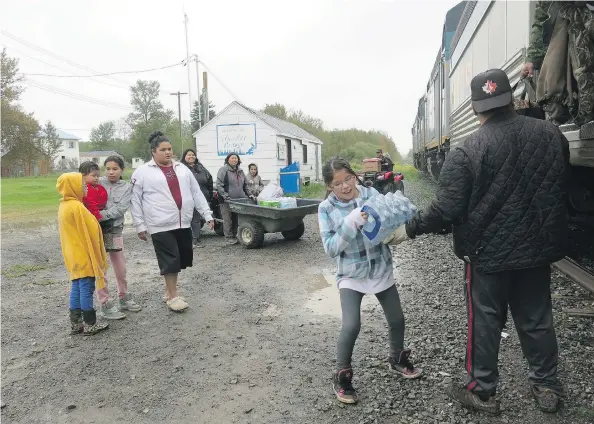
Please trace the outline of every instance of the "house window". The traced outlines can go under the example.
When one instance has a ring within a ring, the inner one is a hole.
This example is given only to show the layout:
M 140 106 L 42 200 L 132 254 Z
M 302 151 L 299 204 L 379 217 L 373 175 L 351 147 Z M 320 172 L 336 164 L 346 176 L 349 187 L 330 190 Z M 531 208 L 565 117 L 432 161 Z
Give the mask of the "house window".
M 308 153 L 307 149 L 307 145 L 302 145 L 303 153 L 303 164 L 307 164 L 308 162 L 308 157 L 307 153 Z
M 70 149 L 74 149 L 75 147 L 75 143 L 74 141 L 70 141 L 69 143 L 69 147 Z

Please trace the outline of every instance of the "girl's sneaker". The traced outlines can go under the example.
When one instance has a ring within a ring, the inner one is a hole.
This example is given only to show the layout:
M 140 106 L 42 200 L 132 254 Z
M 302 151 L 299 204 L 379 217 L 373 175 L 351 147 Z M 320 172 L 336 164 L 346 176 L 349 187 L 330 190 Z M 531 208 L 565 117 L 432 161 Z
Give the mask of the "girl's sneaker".
M 127 293 L 124 297 L 119 300 L 120 311 L 121 310 L 126 310 L 132 312 L 138 312 L 142 310 L 142 307 L 134 301 L 134 300 L 130 293 Z
M 118 320 L 126 318 L 125 314 L 119 310 L 111 299 L 104 304 L 101 305 L 101 314 L 104 319 L 111 320 Z
M 409 359 L 411 351 L 410 349 L 402 349 L 397 358 L 392 356 L 388 356 L 389 369 L 397 373 L 404 378 L 409 379 L 414 379 L 420 377 L 422 374 L 422 369 L 413 367 L 414 366 Z
M 352 385 L 352 368 L 345 368 L 347 369 L 338 370 L 333 373 L 333 388 L 338 400 L 343 403 L 348 404 L 353 404 L 357 402 L 357 395 L 355 390 Z

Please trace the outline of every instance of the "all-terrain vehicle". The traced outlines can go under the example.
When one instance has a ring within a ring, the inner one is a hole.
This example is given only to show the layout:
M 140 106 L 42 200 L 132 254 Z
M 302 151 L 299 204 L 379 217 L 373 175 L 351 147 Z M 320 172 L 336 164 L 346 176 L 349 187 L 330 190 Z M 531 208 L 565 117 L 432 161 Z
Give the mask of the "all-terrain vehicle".
M 375 188 L 380 194 L 386 194 L 390 192 L 394 193 L 399 190 L 404 195 L 404 175 L 399 172 L 395 172 L 391 169 L 385 170 L 381 170 L 381 162 L 378 158 L 363 159 L 364 168 L 364 172 L 359 175 L 365 186 Z M 393 165 L 389 167 L 393 168 Z

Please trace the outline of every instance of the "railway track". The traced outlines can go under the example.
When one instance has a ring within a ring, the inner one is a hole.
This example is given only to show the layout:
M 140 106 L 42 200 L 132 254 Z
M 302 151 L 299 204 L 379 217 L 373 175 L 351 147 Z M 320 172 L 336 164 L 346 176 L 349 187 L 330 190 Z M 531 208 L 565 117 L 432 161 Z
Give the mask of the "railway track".
M 567 257 L 555 263 L 552 266 L 569 277 L 572 280 L 585 289 L 594 294 L 594 273 L 579 264 L 570 258 Z

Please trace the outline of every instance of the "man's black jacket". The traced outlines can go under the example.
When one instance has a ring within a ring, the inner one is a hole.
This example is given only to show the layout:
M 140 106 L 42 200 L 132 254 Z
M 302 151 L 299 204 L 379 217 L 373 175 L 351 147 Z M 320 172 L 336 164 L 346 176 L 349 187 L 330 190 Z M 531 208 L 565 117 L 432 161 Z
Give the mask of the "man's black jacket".
M 567 141 L 559 129 L 550 122 L 518 115 L 513 110 L 492 116 L 461 146 L 450 152 L 440 173 L 436 197 L 421 218 L 418 227 L 418 233 L 438 232 L 449 225 L 453 225 L 454 249 L 458 257 L 471 262 L 479 272 L 488 273 L 534 267 L 551 263 L 564 257 L 567 231 L 567 206 L 569 162 L 569 154 Z

